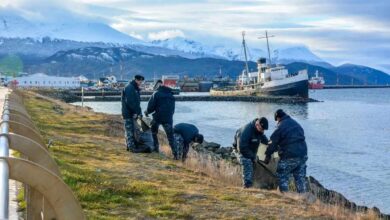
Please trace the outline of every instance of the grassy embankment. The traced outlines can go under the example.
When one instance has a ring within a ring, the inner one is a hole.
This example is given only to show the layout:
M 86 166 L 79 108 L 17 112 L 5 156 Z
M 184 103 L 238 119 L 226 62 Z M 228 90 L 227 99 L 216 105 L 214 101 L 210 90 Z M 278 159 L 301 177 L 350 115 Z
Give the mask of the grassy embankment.
M 283 197 L 275 191 L 257 190 L 244 190 L 240 188 L 231 186 L 198 172 L 194 172 L 159 154 L 132 154 L 124 151 L 123 136 L 120 129 L 122 125 L 114 121 L 112 116 L 101 114 L 53 100 L 38 97 L 32 93 L 25 93 L 25 104 L 30 114 L 46 141 L 52 140 L 50 151 L 58 164 L 65 182 L 70 186 L 81 203 L 88 219 L 130 219 L 135 218 L 226 219 L 326 219 L 337 217 L 351 218 L 343 213 L 337 213 L 337 208 L 324 209 L 324 206 L 316 204 L 309 205 L 296 199 Z

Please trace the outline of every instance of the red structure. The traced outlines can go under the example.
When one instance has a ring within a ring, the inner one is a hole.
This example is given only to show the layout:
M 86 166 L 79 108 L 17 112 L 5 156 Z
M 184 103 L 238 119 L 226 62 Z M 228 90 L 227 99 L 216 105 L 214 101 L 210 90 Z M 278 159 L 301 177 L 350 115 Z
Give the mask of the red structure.
M 179 79 L 179 76 L 177 75 L 163 75 L 162 77 L 163 85 L 168 87 L 175 88 L 177 87 L 177 83 Z

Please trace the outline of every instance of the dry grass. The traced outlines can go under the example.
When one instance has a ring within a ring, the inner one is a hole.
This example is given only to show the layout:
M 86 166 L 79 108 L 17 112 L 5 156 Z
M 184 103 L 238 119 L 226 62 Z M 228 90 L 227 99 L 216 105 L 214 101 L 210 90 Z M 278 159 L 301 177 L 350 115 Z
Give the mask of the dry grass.
M 185 166 L 179 162 L 175 162 L 160 154 L 132 154 L 125 151 L 124 140 L 120 130 L 113 128 L 120 125 L 111 121 L 112 117 L 65 104 L 54 100 L 38 97 L 32 93 L 25 93 L 25 105 L 46 141 L 52 140 L 53 144 L 50 151 L 59 165 L 64 181 L 70 186 L 81 203 L 88 219 L 239 219 L 333 219 L 337 218 L 351 219 L 349 215 L 334 212 L 330 205 L 328 210 L 319 204 L 308 204 L 299 199 L 286 197 L 274 191 L 259 190 L 255 189 L 245 190 L 235 186 L 237 182 L 221 181 L 210 177 L 204 173 L 205 169 L 199 169 L 203 172 L 191 170 L 200 164 L 190 160 Z M 353 218 L 363 218 L 354 214 Z

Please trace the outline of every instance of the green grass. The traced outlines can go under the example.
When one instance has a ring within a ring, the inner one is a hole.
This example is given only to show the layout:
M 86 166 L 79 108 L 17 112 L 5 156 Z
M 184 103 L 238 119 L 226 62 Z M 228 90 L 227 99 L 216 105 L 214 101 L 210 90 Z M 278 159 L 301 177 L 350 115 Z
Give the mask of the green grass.
M 24 212 L 26 209 L 26 202 L 24 198 L 25 198 L 25 194 L 24 191 L 25 193 L 24 187 L 21 187 L 18 191 L 18 193 L 16 199 L 18 203 L 18 212 Z

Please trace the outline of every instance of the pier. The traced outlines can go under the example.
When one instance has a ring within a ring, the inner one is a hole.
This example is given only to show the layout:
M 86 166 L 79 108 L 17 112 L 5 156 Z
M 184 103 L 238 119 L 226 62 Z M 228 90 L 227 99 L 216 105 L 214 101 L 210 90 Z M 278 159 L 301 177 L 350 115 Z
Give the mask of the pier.
M 390 85 L 324 85 L 324 89 L 344 89 L 361 88 L 390 88 Z
M 271 96 L 187 96 L 175 95 L 175 101 L 188 101 L 186 102 L 193 101 L 199 101 L 208 102 L 212 101 L 217 102 L 223 102 L 227 101 L 232 102 L 254 102 L 277 103 L 300 103 L 317 102 L 319 101 L 309 98 L 293 97 Z M 94 101 L 100 101 L 104 102 L 113 101 L 121 101 L 121 96 L 96 96 L 94 97 L 84 97 L 83 102 Z M 141 101 L 148 101 L 151 97 L 147 95 L 141 95 Z M 81 97 L 75 97 L 74 102 L 81 101 Z

